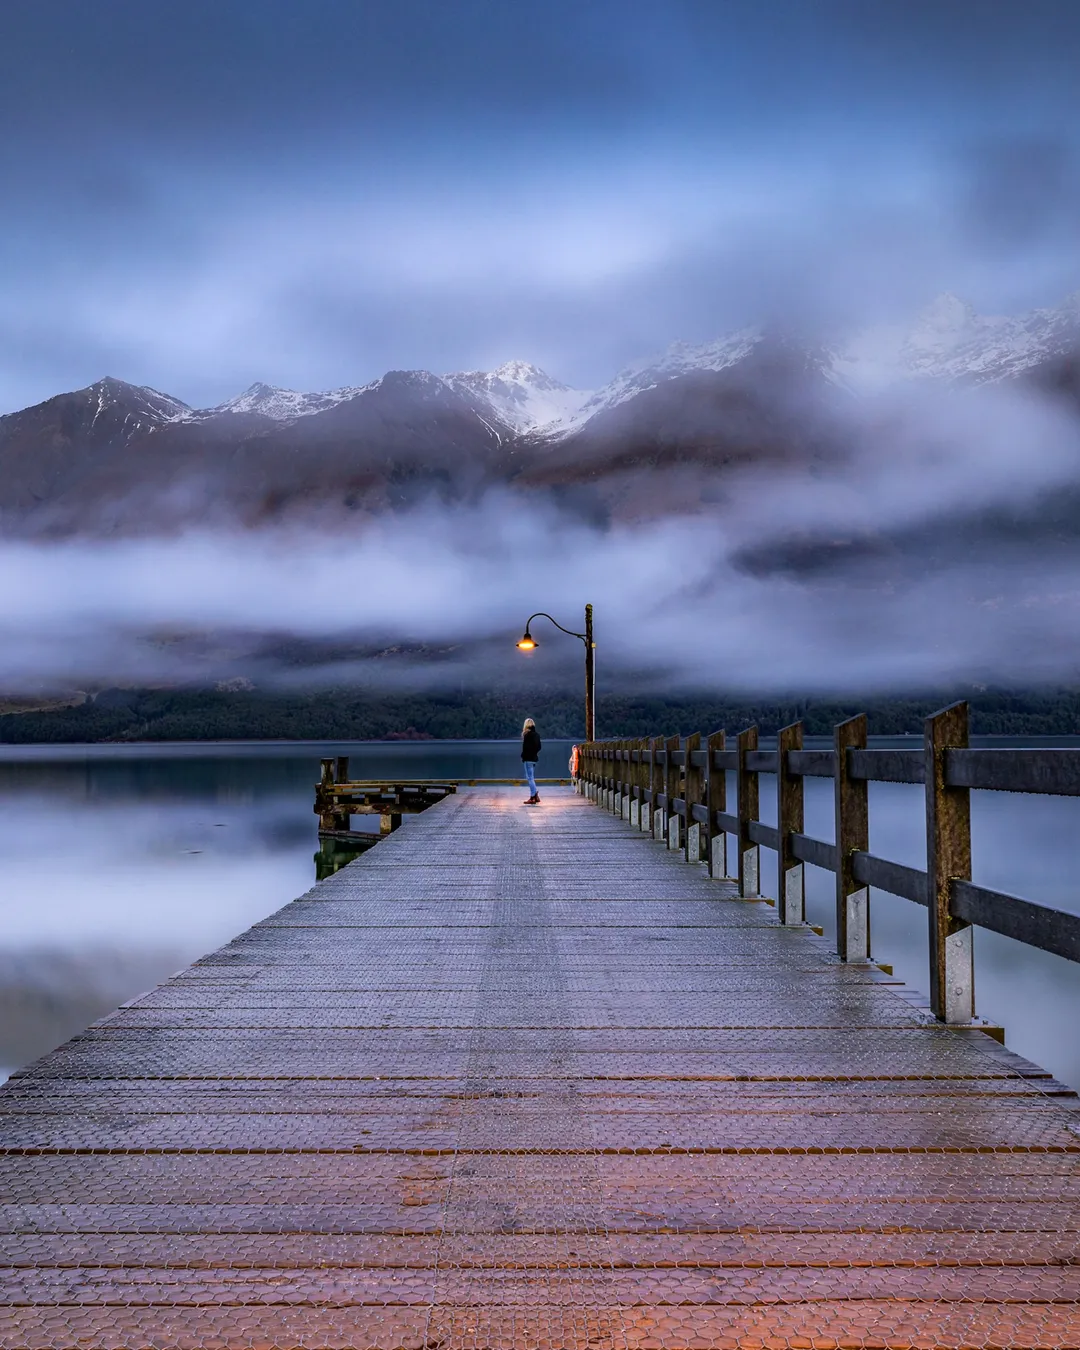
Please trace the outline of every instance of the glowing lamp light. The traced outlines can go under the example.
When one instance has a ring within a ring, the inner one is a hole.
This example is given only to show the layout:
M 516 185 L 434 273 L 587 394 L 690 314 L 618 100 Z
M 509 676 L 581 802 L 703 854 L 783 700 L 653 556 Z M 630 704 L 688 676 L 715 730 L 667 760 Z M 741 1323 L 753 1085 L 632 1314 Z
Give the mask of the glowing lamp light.
M 521 640 L 518 641 L 516 645 L 518 649 L 525 651 L 533 650 L 538 644 L 527 629 Z

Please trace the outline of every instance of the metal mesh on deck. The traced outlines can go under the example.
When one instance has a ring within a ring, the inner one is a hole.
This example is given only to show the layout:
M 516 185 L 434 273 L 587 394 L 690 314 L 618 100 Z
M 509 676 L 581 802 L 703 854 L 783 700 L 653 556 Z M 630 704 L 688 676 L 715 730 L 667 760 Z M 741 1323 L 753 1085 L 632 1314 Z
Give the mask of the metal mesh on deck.
M 517 789 L 464 791 L 412 820 L 366 855 L 202 961 L 17 1075 L 0 1093 L 0 1345 L 7 1347 L 383 1347 L 387 1350 L 652 1350 L 733 1347 L 1080 1347 L 1080 1146 L 1067 1093 L 984 1035 L 940 1028 L 898 982 L 871 965 L 841 965 L 808 928 L 781 929 L 768 906 L 735 899 L 732 889 L 569 792 L 546 790 L 541 809 L 524 811 Z

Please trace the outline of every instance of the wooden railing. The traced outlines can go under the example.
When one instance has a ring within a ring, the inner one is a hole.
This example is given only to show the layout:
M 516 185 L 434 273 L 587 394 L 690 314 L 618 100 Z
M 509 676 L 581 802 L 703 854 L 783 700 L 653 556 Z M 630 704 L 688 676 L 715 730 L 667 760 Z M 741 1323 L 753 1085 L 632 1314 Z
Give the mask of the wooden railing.
M 706 861 L 711 877 L 728 876 L 728 835 L 735 837 L 735 874 L 740 896 L 760 898 L 760 847 L 778 852 L 778 914 L 781 924 L 805 924 L 804 864 L 835 873 L 837 952 L 844 961 L 870 960 L 870 887 L 908 899 L 928 909 L 930 1005 L 935 1015 L 948 1024 L 969 1024 L 975 1016 L 972 929 L 977 925 L 1068 959 L 1080 961 L 1080 916 L 974 884 L 971 879 L 970 796 L 971 789 L 1080 797 L 1080 749 L 970 749 L 967 705 L 962 702 L 927 718 L 921 749 L 868 749 L 866 716 L 861 715 L 836 726 L 832 750 L 804 750 L 801 723 L 780 730 L 776 750 L 759 750 L 757 727 L 743 730 L 730 745 L 723 731 L 711 735 L 586 743 L 581 749 L 579 790 L 693 861 Z M 927 867 L 922 871 L 869 853 L 869 782 L 922 784 L 925 792 Z M 803 782 L 808 776 L 834 780 L 835 842 L 819 840 L 804 834 Z M 759 774 L 776 774 L 777 826 L 759 820 Z M 735 811 L 727 809 L 727 773 L 736 774 Z

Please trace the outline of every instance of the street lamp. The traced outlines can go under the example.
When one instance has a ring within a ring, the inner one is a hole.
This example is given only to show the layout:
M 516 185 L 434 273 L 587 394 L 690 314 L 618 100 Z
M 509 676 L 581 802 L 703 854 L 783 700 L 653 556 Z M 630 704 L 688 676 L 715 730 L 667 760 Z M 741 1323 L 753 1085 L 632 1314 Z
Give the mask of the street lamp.
M 547 619 L 562 632 L 582 640 L 585 646 L 585 739 L 590 742 L 595 740 L 595 668 L 593 632 L 593 607 L 588 603 L 585 607 L 585 633 L 578 633 L 564 627 L 545 612 L 533 613 L 527 622 L 523 636 L 516 645 L 520 651 L 533 651 L 539 644 L 531 633 L 531 622 L 540 617 Z

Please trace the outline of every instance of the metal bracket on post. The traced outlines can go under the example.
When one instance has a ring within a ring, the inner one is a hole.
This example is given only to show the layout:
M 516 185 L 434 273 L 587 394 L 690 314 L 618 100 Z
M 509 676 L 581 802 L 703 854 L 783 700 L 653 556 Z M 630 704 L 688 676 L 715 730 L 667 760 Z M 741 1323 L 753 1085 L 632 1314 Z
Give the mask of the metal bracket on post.
M 927 897 L 929 920 L 930 976 L 930 1002 L 933 1013 L 946 1024 L 969 1024 L 975 1016 L 974 988 L 973 926 L 951 915 L 952 881 L 971 879 L 970 789 L 947 786 L 944 778 L 948 749 L 968 747 L 968 705 L 960 702 L 928 718 L 925 723 L 925 778 L 927 845 Z
M 718 731 L 707 738 L 707 762 L 705 786 L 705 798 L 708 816 L 706 831 L 706 859 L 708 863 L 710 877 L 717 879 L 727 879 L 727 832 L 717 825 L 717 813 L 726 812 L 726 770 L 714 767 L 713 755 L 726 749 L 725 731 Z
M 870 957 L 870 929 L 869 888 L 855 880 L 852 868 L 852 854 L 869 849 L 868 786 L 866 781 L 849 777 L 847 754 L 849 748 L 865 748 L 867 743 L 867 723 L 865 715 L 860 715 L 835 727 L 835 776 L 834 781 L 836 870 L 836 922 L 838 954 L 843 961 L 867 961 Z
M 759 846 L 751 840 L 749 832 L 750 822 L 758 819 L 759 811 L 759 781 L 757 772 L 748 770 L 746 763 L 747 754 L 758 749 L 758 729 L 756 725 L 739 733 L 737 740 L 737 807 L 739 831 L 738 838 L 738 875 L 739 895 L 744 898 L 757 898 L 760 894 L 760 861 Z
M 666 808 L 665 813 L 666 835 L 666 844 L 669 849 L 679 849 L 681 845 L 680 826 L 680 818 L 672 805 L 679 794 L 679 770 L 674 758 L 680 747 L 680 737 L 676 736 L 666 741 L 665 784 Z
M 805 923 L 804 864 L 793 856 L 792 835 L 804 833 L 803 777 L 789 773 L 786 754 L 803 748 L 803 728 L 800 722 L 779 730 L 777 749 L 777 776 L 778 864 L 778 903 L 780 922 L 785 925 Z

